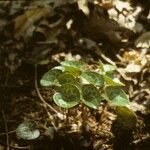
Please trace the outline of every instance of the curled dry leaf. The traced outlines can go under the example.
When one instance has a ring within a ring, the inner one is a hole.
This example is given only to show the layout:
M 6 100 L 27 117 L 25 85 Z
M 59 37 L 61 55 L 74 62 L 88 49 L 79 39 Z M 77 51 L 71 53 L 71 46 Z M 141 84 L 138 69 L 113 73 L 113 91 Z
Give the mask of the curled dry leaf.
M 75 15 L 74 18 L 73 27 L 79 32 L 81 33 L 83 37 L 88 38 L 96 42 L 102 42 L 107 40 L 108 41 L 114 44 L 116 45 L 114 46 L 118 46 L 122 45 L 122 40 L 126 34 L 130 32 L 127 28 L 120 26 L 116 20 L 110 19 L 106 9 L 103 8 L 98 5 L 94 5 L 91 3 L 88 4 L 90 12 L 89 16 L 87 16 L 81 11 L 77 11 L 78 18 L 77 19 Z M 125 34 L 122 34 L 123 33 Z
M 48 44 L 52 43 L 56 43 L 58 42 L 56 37 L 62 32 L 63 28 L 64 25 L 65 27 L 64 17 L 63 15 L 56 13 L 52 13 L 51 15 L 47 17 L 47 19 L 41 21 L 36 28 L 33 35 L 35 40 L 39 43 L 50 43 Z
M 136 39 L 135 43 L 134 43 L 136 47 L 142 47 L 149 48 L 150 46 L 150 31 L 148 32 L 146 32 L 144 33 Z
M 147 63 L 148 62 L 147 55 L 146 56 L 144 52 L 143 55 L 141 51 L 141 53 L 137 51 L 133 50 L 134 51 L 125 52 L 123 55 L 123 61 L 129 64 L 127 66 L 125 69 L 125 72 L 133 73 L 137 73 L 141 71 L 144 66 L 145 68 L 145 66 Z
M 21 36 L 25 36 L 25 35 L 28 31 L 29 30 L 33 27 L 33 24 L 39 20 L 44 17 L 46 17 L 52 12 L 52 8 L 50 7 L 42 7 L 44 8 L 40 7 L 42 8 L 38 7 L 40 8 L 36 7 L 38 8 L 34 8 L 26 10 L 24 14 L 21 15 L 14 19 L 14 28 L 15 38 L 17 38 L 17 39 L 21 37 Z M 32 34 L 32 33 L 33 32 L 29 33 Z
M 103 7 L 107 9 L 111 9 L 112 8 L 114 4 L 113 5 L 113 0 L 102 0 L 102 7 Z
M 141 71 L 141 66 L 136 64 L 128 64 L 126 68 L 125 69 L 126 72 L 133 73 L 137 73 Z
M 139 104 L 138 103 L 133 101 L 132 103 L 131 101 L 128 107 L 130 109 L 135 112 L 137 111 L 144 112 L 145 112 L 145 107 L 143 105 Z
M 90 11 L 89 13 L 88 2 L 87 0 L 79 0 L 77 1 L 79 9 L 81 9 L 84 13 L 85 15 L 89 15 Z

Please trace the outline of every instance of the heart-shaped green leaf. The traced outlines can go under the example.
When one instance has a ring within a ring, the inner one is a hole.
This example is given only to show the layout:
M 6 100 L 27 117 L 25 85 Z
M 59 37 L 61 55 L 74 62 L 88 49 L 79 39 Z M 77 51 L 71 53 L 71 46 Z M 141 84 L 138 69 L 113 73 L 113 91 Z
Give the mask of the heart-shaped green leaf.
M 69 108 L 73 107 L 79 103 L 80 101 L 80 92 L 78 88 L 74 85 L 69 83 L 65 83 L 67 84 L 63 84 L 59 89 L 59 92 L 55 93 L 53 97 L 55 103 L 59 106 L 63 108 Z
M 98 73 L 89 71 L 85 72 L 84 71 L 81 75 L 81 77 L 87 80 L 88 82 L 97 86 L 103 86 L 104 84 L 104 80 L 103 76 Z
M 60 70 L 63 72 L 65 71 L 65 70 L 64 66 L 55 66 L 57 67 L 53 67 L 52 70 L 57 70 L 55 69 Z
M 106 73 L 110 72 L 108 73 L 113 73 L 116 69 L 117 71 L 117 67 L 114 65 L 107 64 L 103 64 L 102 61 L 99 61 L 100 69 L 102 72 Z
M 122 106 L 124 106 L 128 104 L 129 102 L 128 96 L 127 95 L 123 90 L 118 87 L 106 87 L 104 91 L 104 95 L 106 99 L 107 97 L 107 101 L 108 100 L 115 105 Z
M 67 72 L 77 77 L 81 74 L 81 70 L 80 69 L 75 67 L 65 66 L 64 69 L 65 67 L 65 72 Z
M 113 79 L 106 75 L 103 75 L 105 81 L 107 86 L 126 86 L 120 81 L 118 80 L 120 79 L 114 78 Z
M 71 73 L 73 75 L 78 77 L 81 73 L 82 68 L 84 64 L 82 61 L 69 60 L 61 62 L 61 64 L 65 69 L 65 71 Z
M 85 64 L 81 61 L 69 60 L 65 61 L 64 61 L 60 63 L 62 66 L 66 66 L 70 67 L 79 68 L 79 69 Z
M 113 72 L 118 69 L 117 68 L 117 67 L 113 65 L 108 64 L 104 64 L 103 68 L 104 66 L 104 70 L 105 74 L 107 72 Z
M 49 86 L 56 85 L 57 87 L 58 83 L 56 79 L 62 72 L 62 71 L 58 69 L 54 69 L 52 70 L 51 70 L 47 72 L 43 75 L 41 81 L 40 79 L 40 84 L 43 86 Z
M 64 72 L 66 73 L 64 73 L 59 76 L 58 77 L 57 79 L 58 81 L 61 85 L 67 83 L 75 83 L 76 81 L 75 75 L 74 77 L 72 74 L 71 74 Z
M 98 89 L 93 85 L 91 84 L 85 84 L 87 85 L 83 85 L 81 89 L 82 93 L 82 98 L 83 96 L 82 100 L 84 104 L 94 109 L 97 109 L 100 105 L 101 100 L 102 100 Z
M 40 133 L 38 129 L 35 129 L 35 125 L 33 123 L 29 122 L 25 122 L 21 123 L 18 127 L 17 126 L 16 133 L 18 137 L 23 139 L 26 140 L 33 140 L 39 137 L 40 135 Z

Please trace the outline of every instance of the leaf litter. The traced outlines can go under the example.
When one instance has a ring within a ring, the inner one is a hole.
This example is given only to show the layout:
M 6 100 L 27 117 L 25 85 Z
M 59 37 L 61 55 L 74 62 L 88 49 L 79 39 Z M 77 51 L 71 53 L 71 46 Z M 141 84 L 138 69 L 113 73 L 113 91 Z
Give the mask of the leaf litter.
M 149 18 L 147 14 L 147 6 L 149 6 L 149 0 L 147 2 L 137 1 L 134 3 L 128 1 L 124 2 L 120 0 L 110 1 L 94 2 L 89 0 L 89 2 L 81 5 L 74 0 L 56 1 L 52 0 L 38 1 L 1 1 L 0 4 L 0 87 L 1 93 L 0 97 L 2 102 L 0 106 L 4 110 L 7 119 L 9 140 L 9 148 L 15 148 L 27 146 L 36 150 L 41 149 L 72 149 L 118 149 L 114 146 L 124 146 L 125 148 L 145 150 L 149 148 L 149 141 L 150 135 L 149 131 L 150 97 L 150 68 L 149 37 Z M 122 134 L 124 130 L 117 126 L 115 122 L 116 118 L 115 108 L 104 101 L 98 110 L 92 110 L 85 107 L 76 107 L 70 110 L 59 109 L 52 101 L 53 88 L 45 87 L 38 87 L 44 99 L 56 109 L 63 113 L 68 115 L 68 120 L 59 120 L 57 116 L 47 108 L 45 109 L 44 104 L 40 102 L 34 87 L 34 65 L 39 62 L 47 60 L 45 64 L 38 66 L 38 76 L 37 80 L 39 81 L 44 72 L 54 67 L 63 60 L 83 60 L 89 65 L 89 69 L 97 70 L 97 63 L 99 59 L 107 62 L 109 58 L 115 62 L 121 75 L 120 78 L 126 84 L 125 89 L 128 94 L 131 102 L 128 107 L 136 114 L 137 118 L 136 126 L 134 130 L 132 139 L 129 139 L 129 133 L 126 138 L 130 140 L 126 145 L 122 145 L 120 139 L 116 139 L 113 132 Z M 41 134 L 37 142 L 21 142 L 12 131 L 15 130 L 23 121 L 34 122 Z M 0 147 L 7 147 L 5 134 L 0 135 Z M 1 119 L 0 128 L 0 133 L 6 133 L 3 121 Z M 65 27 L 67 23 L 71 18 L 72 22 L 69 28 Z M 47 133 L 50 129 L 52 134 L 50 139 Z M 114 141 L 117 140 L 117 145 Z

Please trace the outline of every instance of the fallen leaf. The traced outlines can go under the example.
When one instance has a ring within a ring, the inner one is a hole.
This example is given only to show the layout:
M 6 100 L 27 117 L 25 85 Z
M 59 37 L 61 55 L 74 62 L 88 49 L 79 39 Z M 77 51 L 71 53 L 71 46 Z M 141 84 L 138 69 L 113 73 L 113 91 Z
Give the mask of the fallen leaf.
M 150 31 L 148 32 L 146 32 L 144 33 L 136 39 L 135 43 L 134 43 L 136 47 L 140 47 L 149 48 L 150 46 Z
M 79 9 L 83 11 L 84 14 L 88 16 L 90 12 L 89 8 L 88 7 L 88 1 L 86 0 L 79 0 L 77 1 Z
M 46 7 L 40 8 L 40 7 L 38 8 L 34 8 L 26 10 L 24 14 L 21 15 L 14 19 L 14 30 L 15 38 L 20 39 L 22 37 L 27 36 L 26 34 L 29 29 L 30 31 L 30 28 L 32 28 L 34 23 L 38 21 L 44 17 L 46 17 L 52 12 L 52 8 L 50 7 Z M 32 35 L 32 32 L 29 33 Z
M 125 69 L 126 72 L 132 73 L 136 73 L 140 72 L 142 68 L 141 67 L 140 65 L 134 64 L 128 64 L 126 68 Z

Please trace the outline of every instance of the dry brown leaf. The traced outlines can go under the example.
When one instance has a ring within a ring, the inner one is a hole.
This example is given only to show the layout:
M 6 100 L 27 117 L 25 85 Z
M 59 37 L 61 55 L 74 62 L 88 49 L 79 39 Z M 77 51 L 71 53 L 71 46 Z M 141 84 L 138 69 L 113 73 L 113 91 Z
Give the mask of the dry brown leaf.
M 113 7 L 113 0 L 102 0 L 102 7 L 107 8 L 105 9 L 109 9 Z
M 146 32 L 144 33 L 136 39 L 135 44 L 136 47 L 142 47 L 149 48 L 150 46 L 150 31 L 148 32 Z
M 136 73 L 140 72 L 142 68 L 141 67 L 140 65 L 134 64 L 128 64 L 126 68 L 125 69 L 126 72 L 132 73 Z
M 44 43 L 56 43 L 58 42 L 57 37 L 64 29 L 65 24 L 64 17 L 58 14 L 55 15 L 55 14 L 52 16 L 52 22 L 50 22 L 45 20 L 41 21 L 39 25 L 34 31 L 34 37 L 35 37 L 37 42 Z M 57 20 L 53 19 L 54 18 L 58 18 Z
M 43 18 L 46 17 L 52 12 L 52 8 L 50 7 L 45 7 L 41 8 L 33 8 L 25 11 L 25 13 L 20 16 L 19 15 L 16 19 L 15 17 L 14 24 L 14 28 L 15 38 L 19 39 L 20 37 L 25 36 L 25 34 L 28 32 L 26 31 L 30 29 L 28 28 L 32 28 L 34 23 Z M 32 36 L 32 33 L 31 34 Z
M 89 8 L 88 7 L 88 1 L 86 0 L 79 0 L 77 1 L 79 9 L 83 11 L 85 15 L 87 15 L 88 16 L 90 12 Z
M 132 50 L 133 51 L 125 52 L 124 51 L 123 57 L 123 61 L 129 64 L 132 64 L 141 66 L 142 69 L 147 63 L 148 62 L 147 55 L 145 53 L 147 52 L 143 52 L 143 53 L 138 51 Z

